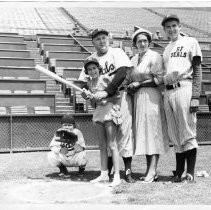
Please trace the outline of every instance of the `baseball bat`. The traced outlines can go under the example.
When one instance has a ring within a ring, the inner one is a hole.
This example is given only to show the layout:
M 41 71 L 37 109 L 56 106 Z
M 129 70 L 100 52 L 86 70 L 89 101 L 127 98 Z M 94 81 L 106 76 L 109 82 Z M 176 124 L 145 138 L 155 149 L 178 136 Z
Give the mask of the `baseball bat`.
M 83 90 L 79 87 L 73 84 L 73 83 L 62 78 L 56 74 L 43 67 L 39 65 L 36 65 L 35 68 L 36 70 L 47 75 L 53 79 L 54 79 L 73 88 L 81 92 L 83 92 Z

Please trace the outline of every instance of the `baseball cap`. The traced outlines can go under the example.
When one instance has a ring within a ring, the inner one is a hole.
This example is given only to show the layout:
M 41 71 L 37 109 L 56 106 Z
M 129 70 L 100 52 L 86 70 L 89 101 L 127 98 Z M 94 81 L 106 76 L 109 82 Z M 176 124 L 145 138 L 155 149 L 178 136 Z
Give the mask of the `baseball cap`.
M 75 120 L 73 115 L 69 114 L 65 115 L 64 115 L 61 120 L 61 124 L 75 124 Z
M 168 15 L 170 16 L 165 16 L 162 21 L 161 25 L 164 27 L 166 22 L 170 20 L 175 20 L 179 22 L 180 22 L 180 21 L 177 15 Z
M 132 36 L 132 42 L 134 43 L 137 36 L 138 35 L 142 33 L 145 33 L 149 35 L 150 39 L 152 38 L 152 33 L 149 31 L 145 29 L 140 28 L 134 32 Z
M 97 35 L 101 33 L 107 35 L 108 37 L 109 32 L 107 30 L 100 28 L 102 29 L 96 29 L 92 31 L 91 35 L 92 39 L 96 37 Z
M 89 64 L 92 63 L 99 65 L 99 63 L 97 59 L 92 57 L 89 58 L 84 61 L 84 68 L 86 69 Z

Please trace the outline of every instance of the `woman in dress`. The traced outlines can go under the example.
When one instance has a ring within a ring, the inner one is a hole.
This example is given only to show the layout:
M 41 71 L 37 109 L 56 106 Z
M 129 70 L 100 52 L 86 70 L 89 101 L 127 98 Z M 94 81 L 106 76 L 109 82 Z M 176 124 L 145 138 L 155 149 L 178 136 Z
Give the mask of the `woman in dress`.
M 166 121 L 163 106 L 162 93 L 159 84 L 162 83 L 163 69 L 162 58 L 160 54 L 149 49 L 149 46 L 151 42 L 151 34 L 148 30 L 138 29 L 134 34 L 132 38 L 133 45 L 138 48 L 138 53 L 131 59 L 134 69 L 130 72 L 128 72 L 126 84 L 128 82 L 127 90 L 134 93 L 134 133 L 135 137 L 134 154 L 137 155 L 146 155 L 147 167 L 146 172 L 144 177 L 141 177 L 143 183 L 149 183 L 157 180 L 157 173 L 156 171 L 159 158 L 159 155 L 164 154 L 169 146 L 168 142 L 169 142 L 168 138 Z

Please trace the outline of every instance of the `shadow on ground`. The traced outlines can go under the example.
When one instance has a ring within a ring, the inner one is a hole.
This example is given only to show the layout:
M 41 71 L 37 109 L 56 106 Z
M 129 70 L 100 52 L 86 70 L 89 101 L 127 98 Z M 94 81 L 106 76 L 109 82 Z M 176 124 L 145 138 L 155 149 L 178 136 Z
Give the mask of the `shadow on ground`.
M 93 179 L 94 179 L 100 175 L 100 172 L 98 171 L 85 171 L 82 175 L 77 172 L 79 171 L 72 171 L 67 174 L 69 175 L 63 176 L 59 176 L 59 173 L 57 172 L 49 173 L 44 176 L 47 178 L 58 180 L 66 180 L 79 181 L 88 182 Z M 170 176 L 158 175 L 158 181 L 156 182 L 167 182 L 171 181 L 172 176 Z M 142 173 L 133 173 L 132 176 L 135 181 L 140 181 L 140 177 L 144 176 L 144 174 Z M 121 180 L 122 178 L 124 181 L 125 176 L 124 171 L 120 171 Z M 28 178 L 30 178 L 29 176 Z

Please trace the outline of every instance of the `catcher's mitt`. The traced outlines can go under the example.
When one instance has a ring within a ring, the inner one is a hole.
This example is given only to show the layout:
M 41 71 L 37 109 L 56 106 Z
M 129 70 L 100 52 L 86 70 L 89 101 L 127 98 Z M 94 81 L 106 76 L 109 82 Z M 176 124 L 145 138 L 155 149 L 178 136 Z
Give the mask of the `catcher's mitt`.
M 63 129 L 59 130 L 56 132 L 56 136 L 60 137 L 60 139 L 55 140 L 57 141 L 69 144 L 74 145 L 75 143 L 78 139 L 78 137 L 75 133 L 68 130 L 61 130 Z

